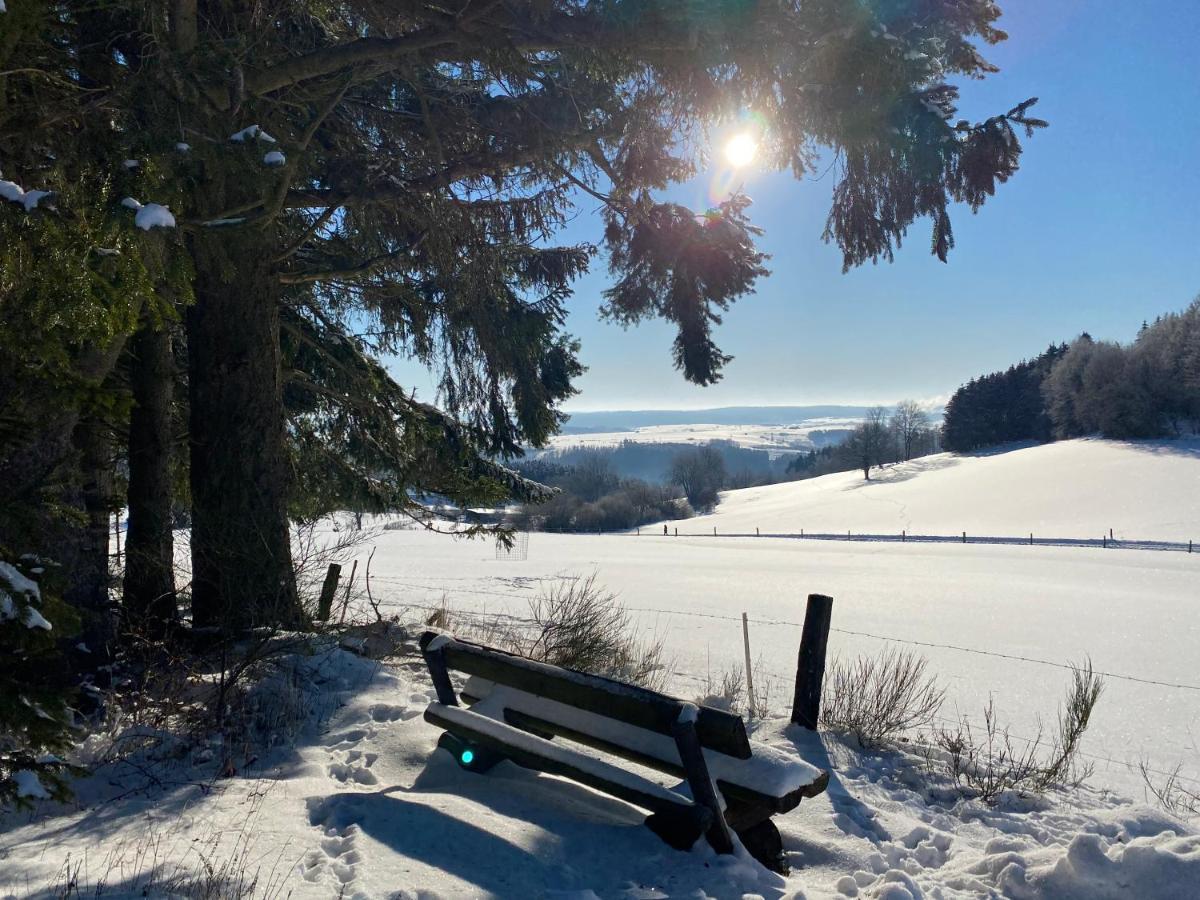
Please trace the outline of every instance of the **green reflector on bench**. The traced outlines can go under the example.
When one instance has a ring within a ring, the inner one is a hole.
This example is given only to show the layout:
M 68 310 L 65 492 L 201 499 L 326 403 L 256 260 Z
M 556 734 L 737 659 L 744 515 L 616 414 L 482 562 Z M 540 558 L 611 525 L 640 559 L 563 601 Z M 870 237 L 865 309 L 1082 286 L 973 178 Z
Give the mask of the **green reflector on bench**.
M 466 766 L 471 764 L 474 758 L 474 752 L 470 749 L 464 749 L 460 755 L 460 761 L 462 765 Z

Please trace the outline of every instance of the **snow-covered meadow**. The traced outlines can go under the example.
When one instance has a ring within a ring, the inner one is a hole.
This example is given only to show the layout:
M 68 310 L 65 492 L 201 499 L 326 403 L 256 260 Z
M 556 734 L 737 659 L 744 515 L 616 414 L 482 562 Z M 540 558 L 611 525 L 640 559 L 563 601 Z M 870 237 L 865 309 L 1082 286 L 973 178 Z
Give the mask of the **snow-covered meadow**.
M 755 737 L 835 772 L 828 792 L 777 819 L 793 873 L 781 879 L 743 857 L 719 858 L 701 844 L 690 853 L 671 852 L 643 827 L 636 810 L 568 782 L 503 765 L 484 778 L 460 771 L 435 745 L 438 732 L 419 717 L 433 694 L 421 665 L 412 655 L 384 667 L 330 647 L 307 657 L 281 693 L 268 684 L 268 704 L 286 700 L 303 715 L 298 731 L 231 779 L 217 779 L 213 761 L 191 756 L 155 794 L 102 802 L 123 790 L 106 771 L 82 787 L 83 809 L 22 822 L 9 819 L 0 835 L 0 897 L 46 896 L 76 866 L 80 894 L 108 878 L 103 896 L 141 895 L 157 869 L 161 885 L 172 872 L 234 858 L 235 870 L 259 874 L 259 894 L 304 897 L 710 897 L 1037 898 L 1181 898 L 1200 884 L 1200 839 L 1194 827 L 1148 804 L 1139 762 L 1163 776 L 1177 768 L 1191 789 L 1200 789 L 1200 617 L 1200 553 L 1070 547 L 815 541 L 720 536 L 731 532 L 817 530 L 960 532 L 1085 537 L 1110 526 L 1117 537 L 1184 541 L 1200 517 L 1200 460 L 1195 443 L 1138 445 L 1077 441 L 980 457 L 937 457 L 889 469 L 866 486 L 849 474 L 727 494 L 713 515 L 625 535 L 530 535 L 526 554 L 499 554 L 493 545 L 378 522 L 354 553 L 361 588 L 369 553 L 372 595 L 384 613 L 412 623 L 445 604 L 460 627 L 522 619 L 538 592 L 562 579 L 592 574 L 619 597 L 646 635 L 661 637 L 671 661 L 671 690 L 693 698 L 743 659 L 741 613 L 748 614 L 756 690 L 768 693 L 776 718 L 754 724 Z M 961 799 L 918 753 L 868 753 L 785 726 L 805 598 L 814 591 L 835 597 L 830 653 L 845 658 L 894 646 L 923 653 L 949 693 L 942 719 L 978 718 L 990 697 L 1018 742 L 1053 722 L 1070 673 L 1065 666 L 1089 656 L 1107 682 L 1082 750 L 1096 771 L 1085 789 L 991 807 Z

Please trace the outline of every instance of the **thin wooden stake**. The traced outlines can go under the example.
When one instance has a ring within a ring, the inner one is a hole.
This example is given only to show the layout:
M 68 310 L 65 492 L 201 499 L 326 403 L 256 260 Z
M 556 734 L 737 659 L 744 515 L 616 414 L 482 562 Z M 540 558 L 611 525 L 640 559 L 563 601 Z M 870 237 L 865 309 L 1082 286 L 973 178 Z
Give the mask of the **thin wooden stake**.
M 745 669 L 748 705 L 747 711 L 748 715 L 752 715 L 755 708 L 755 696 L 752 677 L 752 672 L 747 612 L 743 612 L 742 617 L 745 663 Z

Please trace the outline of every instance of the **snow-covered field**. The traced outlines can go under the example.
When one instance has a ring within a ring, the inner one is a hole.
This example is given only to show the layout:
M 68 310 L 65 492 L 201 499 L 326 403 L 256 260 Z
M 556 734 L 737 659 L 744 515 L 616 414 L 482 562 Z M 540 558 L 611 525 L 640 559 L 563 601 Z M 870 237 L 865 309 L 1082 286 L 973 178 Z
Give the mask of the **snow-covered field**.
M 813 432 L 852 429 L 860 422 L 859 418 L 827 418 L 808 419 L 794 424 L 754 425 L 714 424 L 680 424 L 643 426 L 624 431 L 564 434 L 553 437 L 549 445 L 551 451 L 578 447 L 593 448 L 615 447 L 623 442 L 702 445 L 714 441 L 728 441 L 742 448 L 779 453 L 812 450 L 815 445 L 811 437 Z
M 949 692 L 943 718 L 978 717 L 989 697 L 1018 740 L 1033 735 L 1038 717 L 1051 725 L 1070 674 L 1063 666 L 1088 654 L 1107 682 L 1083 748 L 1096 770 L 1088 788 L 1040 801 L 1012 801 L 994 809 L 955 797 L 914 755 L 857 753 L 830 738 L 817 741 L 776 719 L 759 725 L 755 737 L 836 772 L 828 793 L 777 819 L 794 872 L 784 880 L 740 858 L 717 858 L 703 845 L 686 854 L 664 848 L 630 808 L 567 782 L 503 765 L 484 778 L 462 772 L 434 746 L 438 733 L 419 717 L 432 693 L 419 663 L 382 668 L 337 650 L 306 660 L 297 706 L 310 714 L 291 747 L 280 747 L 232 779 L 211 780 L 213 764 L 189 758 L 154 797 L 98 802 L 123 791 L 126 777 L 104 771 L 84 787 L 81 811 L 0 823 L 0 896 L 43 896 L 69 853 L 85 895 L 109 871 L 107 896 L 141 896 L 148 871 L 237 856 L 280 896 L 380 898 L 454 896 L 647 898 L 685 896 L 936 898 L 984 897 L 1170 900 L 1193 896 L 1200 879 L 1200 838 L 1194 828 L 1146 806 L 1139 760 L 1164 773 L 1178 766 L 1191 789 L 1200 790 L 1200 553 L 969 544 L 896 544 L 705 536 L 715 522 L 719 531 L 818 529 L 1025 532 L 1087 536 L 1111 526 L 1118 536 L 1183 540 L 1200 517 L 1200 458 L 1195 444 L 1133 445 L 1080 441 L 983 457 L 919 461 L 861 488 L 847 475 L 728 494 L 712 517 L 680 523 L 681 535 L 530 535 L 527 559 L 498 556 L 490 542 L 456 540 L 415 529 L 380 530 L 359 553 L 359 578 L 372 545 L 371 589 L 386 611 L 410 621 L 445 601 L 463 623 L 528 614 L 528 601 L 557 579 L 595 572 L 672 658 L 672 690 L 692 698 L 742 658 L 741 612 L 748 613 L 757 684 L 780 715 L 788 706 L 806 594 L 817 591 L 835 597 L 831 655 L 874 654 L 890 645 L 922 652 Z
M 940 454 L 873 471 L 869 483 L 858 473 L 842 473 L 805 481 L 725 493 L 715 513 L 678 523 L 681 531 L 753 533 L 756 527 L 770 533 L 827 532 L 913 533 L 955 535 L 965 531 L 972 535 L 1098 538 L 1112 530 L 1116 538 L 1173 541 L 1200 540 L 1200 440 L 1126 442 L 1080 439 L 974 456 Z

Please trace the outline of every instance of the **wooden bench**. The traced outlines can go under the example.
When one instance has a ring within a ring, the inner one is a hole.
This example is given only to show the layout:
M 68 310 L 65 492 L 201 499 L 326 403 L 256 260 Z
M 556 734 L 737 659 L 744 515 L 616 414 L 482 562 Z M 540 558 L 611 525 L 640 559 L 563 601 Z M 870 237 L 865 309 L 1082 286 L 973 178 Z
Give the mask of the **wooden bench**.
M 749 852 L 775 871 L 786 871 L 780 836 L 770 817 L 794 809 L 802 799 L 824 791 L 829 774 L 767 745 L 749 741 L 741 717 L 612 679 L 544 664 L 446 635 L 426 631 L 419 642 L 439 699 L 425 711 L 425 719 L 445 731 L 438 744 L 453 754 L 462 768 L 482 774 L 504 759 L 524 767 L 565 777 L 651 812 L 645 824 L 674 848 L 689 849 L 702 834 L 719 854 L 733 851 L 735 832 Z M 675 789 L 588 750 L 684 779 Z M 470 676 L 459 697 L 449 677 L 450 669 Z

